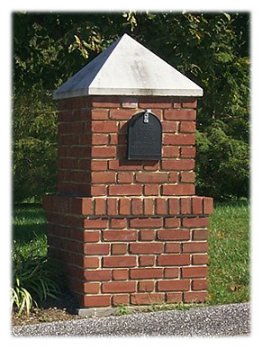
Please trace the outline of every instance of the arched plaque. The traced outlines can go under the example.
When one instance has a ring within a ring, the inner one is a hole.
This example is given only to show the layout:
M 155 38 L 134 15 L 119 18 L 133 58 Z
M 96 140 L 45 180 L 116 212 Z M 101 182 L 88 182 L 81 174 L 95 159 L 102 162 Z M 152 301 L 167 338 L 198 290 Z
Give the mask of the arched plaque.
M 132 117 L 128 124 L 128 141 L 127 158 L 130 160 L 157 160 L 161 159 L 162 139 L 162 126 L 160 120 L 154 114 L 147 110 L 147 111 L 139 113 Z

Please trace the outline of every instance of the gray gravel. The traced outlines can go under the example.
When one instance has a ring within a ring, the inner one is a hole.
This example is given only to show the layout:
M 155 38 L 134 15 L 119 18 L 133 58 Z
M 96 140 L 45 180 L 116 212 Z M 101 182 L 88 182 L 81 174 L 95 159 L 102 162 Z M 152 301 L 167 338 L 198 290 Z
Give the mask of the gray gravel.
M 14 336 L 164 336 L 176 335 L 179 336 L 225 336 L 246 335 L 250 333 L 250 307 L 248 303 L 245 304 L 235 304 L 195 308 L 185 311 L 175 310 L 147 313 L 143 313 L 120 316 L 114 316 L 98 318 L 93 318 L 59 322 L 13 327 L 12 332 Z

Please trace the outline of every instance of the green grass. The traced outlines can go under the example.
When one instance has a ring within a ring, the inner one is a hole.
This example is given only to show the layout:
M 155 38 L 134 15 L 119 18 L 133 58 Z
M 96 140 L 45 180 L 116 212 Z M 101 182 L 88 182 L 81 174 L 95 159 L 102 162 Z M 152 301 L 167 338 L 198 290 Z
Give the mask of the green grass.
M 249 300 L 249 204 L 245 201 L 239 201 L 235 203 L 217 204 L 214 213 L 210 216 L 209 235 L 209 304 L 219 304 L 228 303 L 245 302 Z M 13 233 L 13 237 L 16 247 L 20 249 L 25 256 L 30 254 L 33 248 L 41 256 L 47 255 L 46 225 L 44 213 L 40 205 L 25 204 L 16 206 L 13 211 L 13 220 L 14 226 Z
M 215 304 L 244 302 L 249 300 L 249 210 L 248 202 L 243 201 L 239 201 L 234 204 L 217 204 L 215 210 L 210 219 L 209 232 L 209 304 Z
M 26 257 L 34 250 L 39 256 L 43 256 L 47 255 L 46 221 L 44 212 L 41 205 L 31 204 L 22 204 L 20 205 L 16 205 L 13 210 L 13 237 L 14 245 L 15 249 L 21 251 L 22 255 Z

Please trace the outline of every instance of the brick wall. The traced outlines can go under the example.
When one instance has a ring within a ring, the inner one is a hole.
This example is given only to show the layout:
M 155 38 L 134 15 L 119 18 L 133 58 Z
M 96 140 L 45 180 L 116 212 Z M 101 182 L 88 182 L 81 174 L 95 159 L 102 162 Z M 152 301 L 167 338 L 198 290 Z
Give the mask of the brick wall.
M 47 214 L 50 255 L 61 262 L 66 272 L 71 290 L 78 296 L 80 307 L 105 307 L 123 304 L 137 305 L 142 304 L 205 301 L 207 294 L 207 234 L 208 216 L 212 211 L 212 198 L 195 196 L 195 159 L 196 99 L 189 98 L 151 97 L 86 97 L 61 100 L 58 106 L 59 111 L 58 164 L 59 169 L 57 195 L 44 197 L 44 204 Z M 162 159 L 158 161 L 126 161 L 127 122 L 134 114 L 148 108 L 161 120 L 163 130 L 162 145 Z

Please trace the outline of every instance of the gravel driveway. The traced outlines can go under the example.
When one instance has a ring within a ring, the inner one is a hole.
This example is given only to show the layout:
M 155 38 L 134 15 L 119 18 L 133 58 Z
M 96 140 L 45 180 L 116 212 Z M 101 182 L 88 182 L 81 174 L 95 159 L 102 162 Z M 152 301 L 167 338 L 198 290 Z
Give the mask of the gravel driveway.
M 164 335 L 189 336 L 223 336 L 246 335 L 250 333 L 250 307 L 247 302 L 246 304 L 235 304 L 205 307 L 203 308 L 194 308 L 184 311 L 175 310 L 147 313 L 133 314 L 121 316 L 112 316 L 100 318 L 83 319 L 70 321 L 48 323 L 13 327 L 12 332 L 14 336 L 160 336 Z

